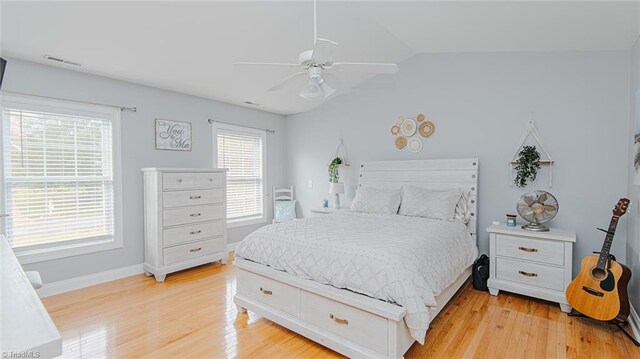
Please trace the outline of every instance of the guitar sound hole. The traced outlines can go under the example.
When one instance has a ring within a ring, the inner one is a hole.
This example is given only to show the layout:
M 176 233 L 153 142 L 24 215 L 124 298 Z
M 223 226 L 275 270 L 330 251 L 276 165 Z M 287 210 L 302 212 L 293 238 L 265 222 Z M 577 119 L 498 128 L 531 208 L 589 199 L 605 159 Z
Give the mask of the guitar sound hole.
M 597 267 L 592 269 L 592 275 L 595 279 L 600 280 L 604 280 L 607 276 L 608 275 L 606 271 Z

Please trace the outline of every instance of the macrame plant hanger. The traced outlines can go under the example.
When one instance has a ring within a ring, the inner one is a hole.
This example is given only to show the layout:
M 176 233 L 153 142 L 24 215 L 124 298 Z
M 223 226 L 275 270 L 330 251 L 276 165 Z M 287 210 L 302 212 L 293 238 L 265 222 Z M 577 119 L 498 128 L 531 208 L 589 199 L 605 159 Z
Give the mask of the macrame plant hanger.
M 329 165 L 334 158 L 338 157 L 342 160 L 342 164 L 338 166 L 341 167 L 346 167 L 350 166 L 347 159 L 342 137 L 340 137 L 337 144 L 334 155 L 330 160 L 331 161 L 327 164 Z
M 509 163 L 510 186 L 514 186 L 514 179 L 513 174 L 515 167 L 518 163 L 518 157 L 519 153 L 529 137 L 533 137 L 540 149 L 541 149 L 542 155 L 548 159 L 542 159 L 538 162 L 542 165 L 549 165 L 549 187 L 552 188 L 553 174 L 553 169 L 554 161 L 548 152 L 545 148 L 540 138 L 533 119 L 533 113 L 531 113 L 530 119 L 525 130 L 514 155 Z

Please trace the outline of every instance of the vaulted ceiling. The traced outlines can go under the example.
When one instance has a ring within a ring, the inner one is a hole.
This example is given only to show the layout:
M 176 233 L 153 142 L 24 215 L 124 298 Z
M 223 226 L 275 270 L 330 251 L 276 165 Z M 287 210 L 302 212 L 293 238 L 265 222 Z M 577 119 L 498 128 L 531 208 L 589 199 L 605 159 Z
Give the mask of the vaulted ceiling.
M 301 83 L 274 93 L 265 90 L 295 70 L 277 69 L 268 70 L 236 68 L 231 63 L 240 61 L 296 62 L 298 53 L 313 46 L 313 5 L 309 1 L 114 2 L 1 2 L 1 34 L 0 51 L 3 56 L 18 58 L 242 105 L 247 101 L 259 104 L 258 109 L 283 114 L 303 112 L 319 105 L 321 101 L 310 102 L 297 96 Z M 639 35 L 640 4 L 636 2 L 538 2 L 514 1 L 510 2 L 360 1 L 322 1 L 318 2 L 318 36 L 340 42 L 334 58 L 341 61 L 400 62 L 417 53 L 463 52 L 629 50 Z M 344 74 L 338 87 L 344 92 L 369 78 L 369 74 Z M 56 64 L 41 58 L 46 54 L 81 63 L 81 67 Z

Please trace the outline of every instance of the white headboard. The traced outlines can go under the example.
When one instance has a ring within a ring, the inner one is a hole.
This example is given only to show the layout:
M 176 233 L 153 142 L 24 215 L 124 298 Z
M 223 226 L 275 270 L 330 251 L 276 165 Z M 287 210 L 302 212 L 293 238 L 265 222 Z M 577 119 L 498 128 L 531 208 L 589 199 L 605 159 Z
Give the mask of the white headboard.
M 435 189 L 461 188 L 470 191 L 471 196 L 470 203 L 471 218 L 468 224 L 469 231 L 475 238 L 477 231 L 477 216 L 478 168 L 479 163 L 477 158 L 468 158 L 466 159 L 443 159 L 421 160 L 379 161 L 363 162 L 360 167 L 358 187 L 399 188 L 404 185 Z

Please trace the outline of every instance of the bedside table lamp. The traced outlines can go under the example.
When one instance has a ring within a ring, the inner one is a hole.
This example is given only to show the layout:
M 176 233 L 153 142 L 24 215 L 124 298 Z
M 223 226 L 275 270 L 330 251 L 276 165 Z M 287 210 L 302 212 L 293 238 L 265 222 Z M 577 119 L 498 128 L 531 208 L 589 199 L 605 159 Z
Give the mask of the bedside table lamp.
M 329 189 L 329 193 L 334 195 L 334 197 L 333 208 L 338 209 L 340 208 L 340 200 L 339 196 L 340 194 L 344 194 L 344 183 L 340 182 L 335 183 L 331 182 L 330 185 Z

